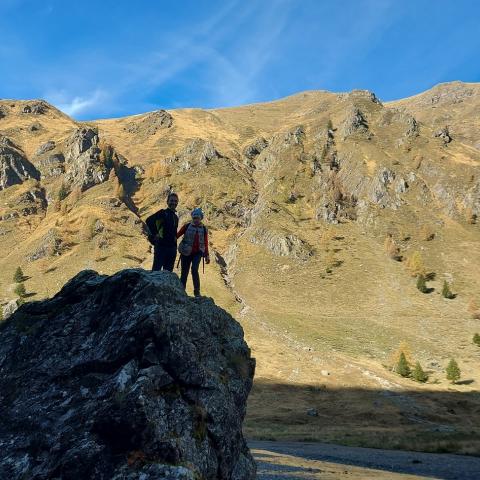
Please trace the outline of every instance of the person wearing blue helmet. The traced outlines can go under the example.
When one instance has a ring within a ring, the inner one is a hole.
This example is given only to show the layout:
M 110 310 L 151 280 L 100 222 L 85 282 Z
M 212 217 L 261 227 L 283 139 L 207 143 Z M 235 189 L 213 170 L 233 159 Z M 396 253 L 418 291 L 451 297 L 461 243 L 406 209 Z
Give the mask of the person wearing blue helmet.
M 194 294 L 196 297 L 200 296 L 200 287 L 199 266 L 203 257 L 205 259 L 205 263 L 209 264 L 210 262 L 208 243 L 208 231 L 202 221 L 204 217 L 203 212 L 201 208 L 195 208 L 191 213 L 192 220 L 184 225 L 178 232 L 177 238 L 184 236 L 178 247 L 180 255 L 181 267 L 181 281 L 185 289 L 189 272 L 191 270 L 194 289 Z

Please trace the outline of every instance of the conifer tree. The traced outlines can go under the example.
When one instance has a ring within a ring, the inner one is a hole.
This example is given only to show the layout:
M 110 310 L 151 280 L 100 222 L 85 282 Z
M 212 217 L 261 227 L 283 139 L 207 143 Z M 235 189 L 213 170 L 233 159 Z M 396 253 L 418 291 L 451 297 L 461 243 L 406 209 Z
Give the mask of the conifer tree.
M 58 199 L 61 201 L 65 199 L 69 194 L 69 192 L 65 185 L 63 184 L 62 184 L 58 192 Z
M 406 359 L 405 355 L 402 351 L 400 357 L 395 370 L 397 373 L 403 377 L 407 377 L 410 376 L 411 372 L 410 368 Z
M 412 378 L 417 381 L 423 383 L 424 383 L 428 380 L 428 376 L 424 371 L 421 366 L 419 362 L 417 361 L 413 370 L 412 374 Z
M 473 337 L 473 343 L 477 345 L 478 346 L 480 346 L 480 334 L 476 333 L 475 333 Z
M 26 295 L 26 291 L 25 286 L 23 283 L 18 283 L 15 288 L 14 291 L 20 298 L 22 298 Z
M 16 270 L 13 277 L 14 282 L 19 283 L 23 281 L 24 275 L 24 274 L 20 266 L 16 268 Z
M 449 363 L 446 369 L 447 379 L 451 381 L 453 384 L 459 380 L 461 376 L 461 372 L 459 367 L 458 364 L 455 359 L 452 358 Z
M 445 279 L 443 284 L 442 291 L 442 296 L 447 299 L 451 299 L 455 298 L 455 296 L 450 290 L 450 288 L 448 283 Z
M 392 371 L 396 371 L 396 367 L 399 361 L 402 354 L 403 353 L 405 357 L 408 364 L 413 364 L 413 357 L 410 345 L 405 341 L 401 341 L 397 349 L 390 355 L 389 360 L 389 364 L 392 368 Z
M 428 291 L 427 285 L 426 284 L 426 280 L 423 274 L 419 274 L 417 278 L 417 284 L 416 282 L 417 289 L 423 293 L 427 293 Z
M 411 276 L 415 277 L 419 275 L 426 275 L 426 268 L 424 264 L 423 259 L 419 251 L 415 251 L 407 260 L 406 265 L 411 274 Z

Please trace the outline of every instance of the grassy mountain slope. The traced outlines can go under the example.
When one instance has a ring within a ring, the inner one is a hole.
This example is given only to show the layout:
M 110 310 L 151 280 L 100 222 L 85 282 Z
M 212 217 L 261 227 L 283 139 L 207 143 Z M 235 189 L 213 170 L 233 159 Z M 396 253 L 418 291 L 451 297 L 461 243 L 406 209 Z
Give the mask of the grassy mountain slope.
M 77 271 L 89 267 L 106 273 L 130 266 L 150 267 L 152 258 L 141 220 L 163 205 L 166 193 L 173 189 L 180 194 L 180 213 L 186 222 L 189 209 L 200 204 L 206 211 L 216 262 L 206 268 L 203 291 L 241 320 L 259 365 L 246 426 L 249 436 L 319 439 L 359 444 L 478 452 L 478 428 L 468 419 L 480 410 L 478 361 L 480 349 L 470 341 L 480 327 L 472 312 L 480 301 L 480 232 L 477 217 L 480 213 L 480 126 L 476 114 L 480 101 L 480 85 L 453 82 L 408 99 L 384 104 L 366 90 L 340 94 L 319 91 L 305 92 L 275 102 L 216 110 L 182 109 L 86 123 L 75 122 L 45 103 L 43 113 L 22 113 L 32 102 L 0 101 L 0 133 L 14 143 L 16 151 L 41 172 L 38 178 L 27 178 L 0 191 L 1 297 L 5 303 L 14 297 L 12 275 L 18 265 L 29 278 L 24 282 L 33 300 L 53 293 Z M 428 384 L 419 384 L 390 372 L 391 356 L 401 342 L 407 342 L 413 358 L 420 361 L 431 377 Z M 451 386 L 445 378 L 444 367 L 452 355 L 459 361 L 466 384 Z M 422 293 L 416 288 L 415 269 L 428 276 L 429 293 Z M 440 293 L 445 279 L 457 297 L 445 300 Z M 317 408 L 318 416 L 306 415 L 310 408 Z M 411 258 L 421 259 L 413 269 Z M 39 146 L 51 149 L 38 154 Z

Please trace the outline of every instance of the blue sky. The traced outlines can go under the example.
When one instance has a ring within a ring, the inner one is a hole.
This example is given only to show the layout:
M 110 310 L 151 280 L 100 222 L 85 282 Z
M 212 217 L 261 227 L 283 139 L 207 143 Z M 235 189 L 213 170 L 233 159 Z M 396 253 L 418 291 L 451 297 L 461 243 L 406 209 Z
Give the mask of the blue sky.
M 162 108 L 231 106 L 275 99 L 305 90 L 316 89 L 343 91 L 359 88 L 372 90 L 383 100 L 397 99 L 423 91 L 440 82 L 455 80 L 480 81 L 480 2 L 472 0 L 216 0 L 0 0 L 0 98 L 44 98 L 79 120 L 120 116 Z

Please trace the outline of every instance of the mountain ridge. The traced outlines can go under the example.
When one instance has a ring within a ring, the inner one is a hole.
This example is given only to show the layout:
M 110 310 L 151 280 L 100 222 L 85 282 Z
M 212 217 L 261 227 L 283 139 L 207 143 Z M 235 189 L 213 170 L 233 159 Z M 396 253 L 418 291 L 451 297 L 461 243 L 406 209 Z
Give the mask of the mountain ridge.
M 258 362 L 257 377 L 245 426 L 250 436 L 344 440 L 349 424 L 323 425 L 320 420 L 305 413 L 325 401 L 333 418 L 341 408 L 322 394 L 344 386 L 366 389 L 359 406 L 349 405 L 357 414 L 359 442 L 372 441 L 361 418 L 372 414 L 378 401 L 376 387 L 396 394 L 388 398 L 394 439 L 409 432 L 420 437 L 419 448 L 431 448 L 429 428 L 448 424 L 456 433 L 469 430 L 460 414 L 449 418 L 446 397 L 430 411 L 431 400 L 421 392 L 440 394 L 453 388 L 472 396 L 478 382 L 477 347 L 470 341 L 479 328 L 474 316 L 480 299 L 479 257 L 480 154 L 476 87 L 450 84 L 423 93 L 420 99 L 382 103 L 370 92 L 300 94 L 264 104 L 208 111 L 197 109 L 163 110 L 117 119 L 77 122 L 46 109 L 46 113 L 24 113 L 20 110 L 36 101 L 19 104 L 0 119 L 0 133 L 16 146 L 17 155 L 40 171 L 40 180 L 24 175 L 16 185 L 7 179 L 0 193 L 0 289 L 4 306 L 15 298 L 13 276 L 18 265 L 29 278 L 24 283 L 32 300 L 51 295 L 80 270 L 94 268 L 108 274 L 127 267 L 151 268 L 151 251 L 144 232 L 143 219 L 164 205 L 165 195 L 172 190 L 179 192 L 181 221 L 187 221 L 190 208 L 202 205 L 211 234 L 214 261 L 202 279 L 205 292 L 241 321 Z M 417 384 L 392 372 L 391 357 L 402 342 L 407 343 L 414 359 L 420 361 L 431 377 L 427 385 Z M 458 357 L 466 383 L 451 387 L 442 371 L 451 356 Z M 427 293 L 415 288 L 418 273 L 427 275 Z M 444 299 L 440 293 L 445 280 L 457 298 Z M 2 153 L 0 161 L 12 171 L 12 152 Z M 476 399 L 460 410 L 467 416 L 478 408 Z M 469 448 L 465 442 L 455 440 L 456 451 Z M 416 391 L 414 400 L 408 395 L 401 391 Z

